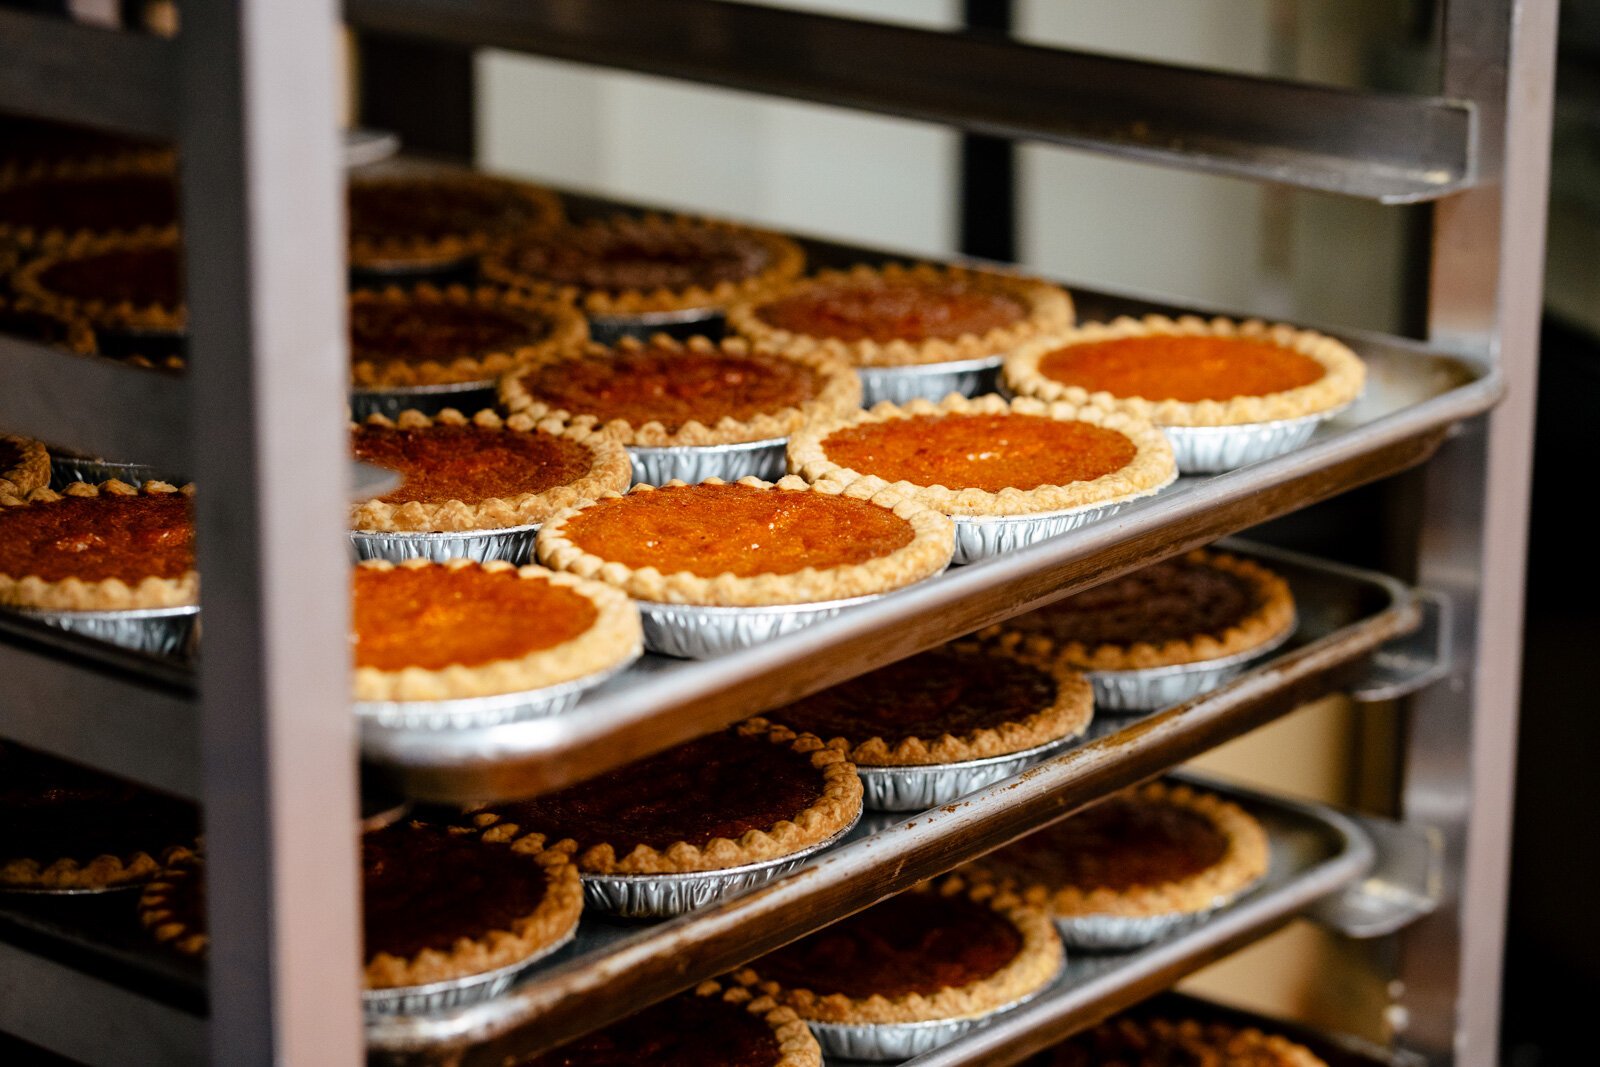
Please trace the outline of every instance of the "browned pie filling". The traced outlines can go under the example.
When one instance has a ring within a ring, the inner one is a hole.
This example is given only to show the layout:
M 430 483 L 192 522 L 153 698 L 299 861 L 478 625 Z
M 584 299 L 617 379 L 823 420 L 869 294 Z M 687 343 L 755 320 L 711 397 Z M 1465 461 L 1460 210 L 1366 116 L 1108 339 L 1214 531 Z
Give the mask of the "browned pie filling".
M 583 477 L 593 467 L 593 455 L 586 446 L 554 434 L 489 428 L 469 425 L 435 425 L 425 429 L 404 429 L 363 424 L 352 433 L 353 449 L 357 458 L 405 474 L 401 487 L 377 499 L 396 505 L 414 501 L 436 503 L 452 500 L 472 502 L 540 493 Z
M 552 323 L 535 312 L 520 313 L 475 305 L 465 306 L 448 302 L 380 300 L 352 302 L 349 310 L 352 361 L 381 363 L 398 361 L 413 365 L 431 361 L 447 365 L 461 358 L 477 359 L 494 353 L 509 353 L 520 347 L 536 344 L 548 337 Z
M 177 223 L 177 185 L 171 177 L 147 172 L 33 180 L 0 190 L 0 221 L 41 231 L 90 232 L 130 231 L 145 227 L 162 228 Z
M 61 260 L 45 268 L 37 277 L 39 286 L 53 294 L 79 301 L 100 301 L 109 306 L 128 304 L 138 308 L 155 307 L 174 309 L 183 303 L 179 249 L 169 244 L 112 249 Z
M 86 864 L 101 856 L 129 857 L 140 852 L 157 857 L 168 847 L 192 844 L 199 830 L 199 813 L 195 805 L 140 788 L 132 783 L 10 743 L 0 744 L 0 863 L 29 858 L 47 866 L 60 858 Z
M 490 810 L 527 832 L 545 833 L 552 840 L 573 839 L 581 850 L 609 842 L 619 859 L 641 844 L 661 851 L 680 841 L 701 848 L 715 838 L 737 840 L 749 830 L 766 830 L 814 805 L 825 789 L 823 772 L 813 767 L 810 756 L 766 739 L 721 732 L 694 740 L 562 790 Z
M 1011 877 L 1022 883 L 1061 888 L 1125 890 L 1183 880 L 1214 867 L 1226 854 L 1229 840 L 1210 820 L 1186 807 L 1119 794 L 983 858 L 983 866 L 1003 878 Z
M 534 398 L 558 410 L 597 417 L 602 423 L 620 419 L 637 428 L 653 421 L 661 423 L 667 432 L 676 432 L 691 420 L 713 427 L 724 417 L 742 421 L 796 407 L 816 396 L 823 386 L 822 376 L 811 367 L 772 355 L 643 347 L 612 350 L 602 356 L 546 363 L 523 374 L 520 382 Z
M 1124 576 L 1009 621 L 1006 627 L 1046 635 L 1060 643 L 1078 642 L 1085 646 L 1155 644 L 1204 636 L 1219 637 L 1264 606 L 1256 584 L 1232 572 L 1185 557 L 1176 557 Z
M 104 493 L 93 497 L 64 496 L 54 501 L 37 501 L 18 506 L 0 507 L 0 573 L 15 577 L 36 576 L 46 581 L 119 579 L 133 586 L 146 577 L 177 579 L 194 568 L 192 504 L 188 496 L 178 493 L 123 495 Z
M 607 293 L 630 291 L 678 290 L 741 281 L 755 276 L 768 267 L 771 255 L 759 237 L 733 230 L 679 227 L 657 229 L 622 223 L 614 225 L 569 227 L 546 237 L 523 243 L 505 255 L 509 267 L 528 276 L 553 285 Z
M 669 999 L 557 1049 L 517 1063 L 516 1067 L 703 1067 L 771 1067 L 782 1059 L 782 1049 L 769 1024 L 740 1004 L 728 1003 L 719 995 L 697 995 L 691 992 Z
M 1221 1023 L 1173 1023 L 1119 1018 L 1103 1023 L 1025 1061 L 1024 1067 L 1100 1067 L 1105 1064 L 1120 1067 L 1281 1067 L 1289 1063 L 1306 1063 L 1305 1058 L 1290 1060 L 1284 1052 L 1291 1047 L 1304 1056 L 1310 1053 L 1305 1048 L 1249 1030 L 1243 1030 Z
M 869 340 L 883 344 L 897 339 L 913 342 L 936 339 L 953 340 L 969 334 L 978 336 L 1015 324 L 1028 316 L 1027 305 L 1012 296 L 979 288 L 966 281 L 951 279 L 939 282 L 883 281 L 840 283 L 816 283 L 760 306 L 755 313 L 770 326 L 804 336 L 825 337 L 849 342 Z
M 945 734 L 960 735 L 1020 720 L 1054 704 L 1058 685 L 1048 672 L 1010 658 L 994 656 L 978 649 L 945 646 L 902 660 L 769 713 L 767 717 L 792 729 L 826 738 L 843 737 L 856 744 L 880 736 L 891 747 L 908 738 L 936 738 Z
M 450 236 L 515 230 L 544 221 L 538 205 L 518 194 L 514 189 L 487 183 L 441 180 L 395 181 L 352 182 L 348 190 L 349 232 L 354 238 L 378 241 L 395 238 L 437 239 Z
M 753 961 L 751 966 L 761 978 L 788 988 L 810 990 L 820 995 L 837 994 L 860 999 L 876 994 L 889 998 L 916 993 L 928 996 L 944 989 L 962 987 L 996 974 L 1017 956 L 1023 945 L 1022 934 L 1010 920 L 987 905 L 962 897 L 908 891 Z

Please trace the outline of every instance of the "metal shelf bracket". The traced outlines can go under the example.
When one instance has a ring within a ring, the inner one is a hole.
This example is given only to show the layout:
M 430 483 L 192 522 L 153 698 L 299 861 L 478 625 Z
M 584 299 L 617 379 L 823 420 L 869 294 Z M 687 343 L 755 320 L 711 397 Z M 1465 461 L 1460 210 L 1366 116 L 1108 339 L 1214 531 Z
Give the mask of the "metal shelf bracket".
M 1346 815 L 1358 824 L 1374 845 L 1376 860 L 1366 877 L 1313 904 L 1305 916 L 1350 938 L 1371 939 L 1395 933 L 1435 910 L 1441 898 L 1443 881 L 1444 839 L 1436 829 L 1347 811 Z
M 1453 605 L 1447 594 L 1430 589 L 1415 589 L 1415 597 L 1422 614 L 1422 621 L 1416 629 L 1387 643 L 1372 656 L 1367 676 L 1350 689 L 1352 699 L 1366 703 L 1390 701 L 1411 695 L 1448 676 L 1451 672 L 1454 657 L 1452 643 Z

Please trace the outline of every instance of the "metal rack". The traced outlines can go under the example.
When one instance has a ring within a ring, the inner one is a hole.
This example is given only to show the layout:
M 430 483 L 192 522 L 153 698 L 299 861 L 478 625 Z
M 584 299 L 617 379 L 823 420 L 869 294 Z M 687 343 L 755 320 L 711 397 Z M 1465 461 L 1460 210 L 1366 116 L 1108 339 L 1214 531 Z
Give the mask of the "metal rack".
M 1182 549 L 1409 468 L 1417 521 L 1390 531 L 1403 575 L 1447 595 L 1454 666 L 1409 672 L 1391 655 L 1383 695 L 1434 680 L 1405 702 L 1394 814 L 1441 835 L 1445 884 L 1435 912 L 1395 935 L 1398 1041 L 1442 1064 L 1493 1061 L 1510 787 L 1555 4 L 1549 0 L 1453 0 L 1443 14 L 1444 83 L 1439 97 L 1356 93 L 707 0 L 562 0 L 347 0 L 343 14 L 371 46 L 411 48 L 428 69 L 465 78 L 464 49 L 492 45 L 878 111 L 1387 202 L 1434 200 L 1428 343 L 1351 337 L 1369 359 L 1437 369 L 1435 384 L 1337 424 L 1301 453 L 1202 481 L 1086 530 L 944 579 L 742 657 L 666 669 L 651 687 L 598 694 L 585 717 L 508 737 L 364 737 L 360 750 L 414 793 L 446 799 L 548 787 L 852 675 Z M 364 1056 L 430 1063 L 434 1053 L 359 1020 L 355 855 L 347 822 L 329 813 L 356 812 L 357 731 L 346 706 L 345 626 L 344 575 L 343 342 L 333 4 L 319 0 L 184 5 L 182 35 L 169 41 L 0 8 L 0 109 L 178 141 L 194 368 L 175 378 L 0 337 L 0 425 L 56 444 L 190 470 L 205 489 L 197 499 L 206 638 L 193 671 L 42 630 L 0 613 L 0 733 L 201 800 L 206 804 L 213 939 L 206 1010 L 62 929 L 0 920 L 0 1028 L 88 1062 L 357 1063 Z M 811 929 L 1288 711 L 1302 698 L 1359 680 L 1374 651 L 1420 621 L 1420 606 L 1404 591 L 1358 626 L 1325 632 L 1210 695 L 1101 738 L 909 832 L 872 834 L 793 877 L 643 938 L 692 947 L 693 973 L 645 968 L 623 1003 L 620 968 L 596 968 L 571 988 L 538 977 L 498 1008 L 509 1014 L 479 1039 L 457 1033 L 472 1060 L 544 1045 Z M 1197 964 L 1282 922 L 1291 908 L 1214 929 L 1185 959 Z M 1050 1024 L 1058 1035 L 1121 1002 L 1108 992 L 1065 1010 Z M 1026 1037 L 965 1057 L 955 1049 L 937 1063 L 1014 1062 Z M 1086 312 L 1136 308 L 1127 299 L 1085 294 Z M 1139 979 L 1145 993 L 1182 973 L 1177 965 Z M 864 252 L 812 243 L 816 260 Z

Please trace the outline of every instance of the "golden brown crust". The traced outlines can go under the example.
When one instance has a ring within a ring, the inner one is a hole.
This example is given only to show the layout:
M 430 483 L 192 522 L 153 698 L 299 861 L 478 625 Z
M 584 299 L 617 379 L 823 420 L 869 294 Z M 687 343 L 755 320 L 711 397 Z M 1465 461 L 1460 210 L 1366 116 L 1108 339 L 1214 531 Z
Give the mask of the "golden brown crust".
M 960 987 L 946 987 L 933 994 L 913 993 L 888 997 L 876 994 L 861 999 L 838 994 L 819 994 L 809 989 L 779 987 L 774 998 L 808 1021 L 839 1024 L 887 1024 L 912 1023 L 986 1015 L 1038 992 L 1053 980 L 1062 967 L 1064 955 L 1059 937 L 1046 914 L 1009 894 L 994 892 L 991 886 L 972 891 L 955 879 L 946 879 L 935 885 L 925 884 L 907 892 L 931 892 L 946 896 L 963 895 L 988 905 L 1012 923 L 1022 937 L 1022 945 L 1014 958 L 997 972 Z M 737 974 L 759 981 L 759 959 Z
M 1051 676 L 1057 685 L 1053 703 L 995 727 L 980 727 L 957 736 L 946 732 L 935 737 L 905 737 L 892 744 L 881 736 L 830 739 L 845 744 L 849 759 L 859 766 L 908 766 L 946 764 L 1006 755 L 1082 734 L 1092 719 L 1093 693 L 1089 680 L 1056 657 L 1018 648 L 1007 648 L 986 642 L 963 640 L 950 643 L 953 650 L 981 652 L 1037 669 Z M 753 726 L 768 727 L 783 720 L 783 707 L 747 721 Z
M 29 609 L 63 611 L 97 611 L 160 608 L 192 605 L 198 602 L 199 572 L 192 569 L 175 579 L 147 576 L 132 586 L 117 578 L 91 581 L 69 578 L 58 581 L 48 581 L 35 575 L 11 575 L 0 573 L 0 605 Z M 68 485 L 59 493 L 47 488 L 33 490 L 19 496 L 0 492 L 0 509 L 58 500 L 63 496 L 95 497 L 105 493 L 118 495 L 179 493 L 193 497 L 193 484 L 179 488 L 166 483 L 151 481 L 138 488 L 114 479 L 95 485 L 79 482 Z
M 775 998 L 777 987 L 771 983 L 761 983 L 746 975 L 730 975 L 722 978 L 703 981 L 693 992 L 699 996 L 719 996 L 725 1003 L 740 1005 L 767 1024 L 779 1044 L 780 1056 L 771 1067 L 822 1067 L 822 1056 L 820 1046 L 806 1024 L 792 1009 L 780 1006 Z
M 97 355 L 98 348 L 96 336 L 89 323 L 80 317 L 64 315 L 57 311 L 47 308 L 35 298 L 21 296 L 9 297 L 0 294 L 0 321 L 4 320 L 8 313 L 37 314 L 58 323 L 64 335 L 56 345 L 77 354 L 84 355 Z M 0 280 L 10 279 L 11 274 L 6 265 L 7 250 L 0 247 Z
M 457 426 L 470 423 L 491 432 L 550 434 L 586 447 L 591 455 L 590 469 L 575 480 L 540 492 L 467 501 L 458 498 L 440 502 L 409 501 L 395 505 L 375 498 L 352 505 L 351 517 L 352 530 L 382 532 L 437 532 L 487 530 L 542 523 L 552 515 L 579 502 L 609 492 L 623 492 L 632 482 L 632 468 L 625 450 L 613 440 L 579 427 L 565 427 L 553 420 L 538 422 L 524 414 L 503 419 L 489 408 L 475 413 L 470 420 L 454 409 L 447 409 L 431 417 L 414 410 L 402 411 L 397 421 L 375 414 L 367 418 L 367 425 L 425 431 L 434 425 Z
M 472 289 L 459 285 L 440 289 L 424 282 L 408 288 L 392 286 L 382 290 L 357 290 L 349 298 L 352 315 L 364 305 L 404 306 L 413 304 L 450 305 L 460 308 L 478 308 L 521 317 L 548 328 L 542 339 L 504 351 L 491 351 L 472 356 L 458 356 L 445 363 L 434 360 L 415 362 L 398 359 L 379 361 L 363 359 L 353 361 L 351 373 L 352 388 L 370 390 L 489 381 L 530 360 L 580 349 L 589 339 L 589 327 L 584 317 L 568 304 L 532 298 L 524 294 L 482 286 Z
M 98 329 L 182 335 L 186 329 L 186 308 L 182 303 L 170 307 L 155 303 L 142 305 L 127 301 L 109 301 L 97 298 L 81 299 L 53 291 L 43 281 L 43 274 L 62 262 L 122 250 L 165 248 L 178 248 L 179 239 L 175 229 L 123 235 L 100 236 L 81 234 L 51 247 L 50 251 L 25 264 L 13 275 L 13 284 L 19 296 L 35 301 L 44 310 L 59 317 L 83 320 Z
M 736 301 L 758 297 L 799 274 L 804 267 L 804 254 L 799 245 L 788 237 L 727 221 L 697 217 L 649 215 L 641 217 L 617 215 L 570 226 L 576 241 L 613 231 L 648 241 L 670 240 L 674 234 L 710 231 L 743 235 L 759 243 L 766 253 L 768 262 L 751 277 L 683 288 L 625 289 L 618 291 L 590 290 L 549 282 L 524 272 L 508 259 L 512 249 L 500 249 L 486 256 L 481 265 L 482 275 L 493 282 L 576 303 L 590 318 L 620 318 L 679 311 L 724 308 Z
M 574 680 L 614 668 L 636 657 L 642 648 L 642 631 L 638 611 L 628 599 L 607 585 L 529 564 L 518 568 L 503 559 L 481 563 L 457 558 L 441 564 L 414 558 L 399 564 L 381 560 L 364 560 L 357 566 L 375 570 L 442 568 L 454 570 L 475 567 L 490 572 L 513 570 L 523 579 L 540 578 L 571 589 L 590 599 L 598 614 L 590 628 L 557 645 L 518 657 L 472 666 L 455 664 L 435 670 L 412 666 L 393 671 L 357 666 L 353 673 L 353 698 L 358 701 L 424 701 L 457 699 L 533 690 Z
M 47 487 L 51 476 L 50 460 L 47 450 L 41 442 L 16 435 L 0 432 L 0 445 L 10 445 L 19 453 L 18 458 L 8 467 L 0 465 L 0 496 L 20 497 L 33 490 Z
M 954 534 L 950 520 L 931 509 L 892 492 L 863 486 L 811 485 L 791 475 L 774 484 L 749 477 L 737 483 L 758 488 L 826 493 L 864 500 L 891 510 L 912 527 L 913 541 L 888 554 L 859 563 L 821 569 L 809 568 L 787 574 L 764 573 L 745 578 L 726 573 L 708 579 L 685 570 L 663 574 L 653 568 L 637 569 L 593 555 L 570 541 L 565 531 L 566 522 L 596 501 L 585 502 L 558 514 L 541 527 L 536 543 L 537 556 L 547 567 L 601 580 L 625 591 L 629 596 L 643 601 L 714 606 L 758 606 L 811 603 L 870 595 L 897 589 L 942 572 L 953 554 Z M 637 484 L 630 493 L 654 491 L 655 487 Z M 725 484 L 714 478 L 699 484 Z M 668 486 L 684 485 L 674 479 Z
M 1221 316 L 1208 320 L 1188 315 L 1177 319 L 1153 314 L 1142 319 L 1121 317 L 1108 324 L 1089 323 L 1072 330 L 1068 337 L 1031 342 L 1006 357 L 1001 380 L 1014 393 L 1050 401 L 1109 406 L 1162 426 L 1231 426 L 1309 416 L 1340 409 L 1360 396 L 1365 378 L 1365 364 L 1344 344 L 1328 336 L 1282 324 L 1268 324 L 1258 320 L 1235 321 Z M 1050 353 L 1075 344 L 1154 335 L 1241 337 L 1271 342 L 1312 359 L 1324 367 L 1325 375 L 1310 384 L 1271 394 L 1189 402 L 1161 398 L 1119 397 L 1064 384 L 1040 373 L 1040 361 Z
M 44 862 L 34 858 L 15 858 L 0 864 L 0 886 L 15 888 L 61 890 L 90 890 L 125 886 L 147 881 L 158 873 L 172 855 L 182 850 L 180 846 L 171 846 L 155 856 L 141 850 L 123 856 L 101 855 L 84 864 L 67 857 Z
M 979 636 L 999 642 L 1003 647 L 1024 648 L 1041 655 L 1053 652 L 1082 671 L 1122 671 L 1181 665 L 1234 656 L 1272 642 L 1294 628 L 1296 621 L 1295 603 L 1287 581 L 1261 564 L 1219 552 L 1195 549 L 1183 558 L 1233 574 L 1253 584 L 1261 606 L 1225 631 L 1220 637 L 1200 633 L 1191 638 L 1168 640 L 1160 643 L 1138 642 L 1131 645 L 1103 644 L 1090 646 L 1078 641 L 1059 643 L 1041 634 L 1020 631 L 1003 622 L 981 631 Z
M 738 357 L 752 351 L 742 339 L 727 339 L 719 343 L 698 335 L 683 341 L 661 334 L 645 342 L 628 336 L 610 347 L 591 343 L 579 351 L 554 352 L 528 360 L 505 375 L 500 382 L 500 398 L 505 408 L 539 419 L 554 419 L 570 426 L 598 430 L 628 446 L 655 447 L 714 446 L 783 438 L 806 425 L 843 416 L 860 408 L 861 386 L 856 372 L 833 357 L 820 353 L 779 354 L 763 353 L 769 358 L 785 359 L 814 370 L 824 379 L 818 395 L 799 404 L 741 419 L 724 416 L 711 426 L 692 419 L 672 431 L 656 419 L 636 427 L 621 418 L 602 423 L 595 414 L 556 408 L 530 393 L 522 379 L 529 370 L 563 362 L 607 358 L 611 352 L 632 353 L 653 349 L 675 354 L 720 352 Z
M 352 234 L 349 243 L 349 263 L 352 268 L 377 271 L 415 271 L 449 266 L 480 255 L 501 242 L 521 234 L 522 230 L 507 233 L 467 230 L 430 237 L 399 234 L 378 238 Z M 496 191 L 525 202 L 533 216 L 525 230 L 539 233 L 561 224 L 565 214 L 559 197 L 549 189 L 523 182 L 466 171 L 442 171 L 411 174 L 391 173 L 351 179 L 352 194 L 358 187 L 387 186 L 393 188 L 412 186 L 424 197 L 428 187 L 455 187 Z
M 814 483 L 857 484 L 877 490 L 887 489 L 950 516 L 1001 516 L 1024 515 L 1125 502 L 1161 491 L 1177 479 L 1177 471 L 1170 443 L 1158 429 L 1137 418 L 1097 407 L 1045 402 L 1024 398 L 1007 401 L 992 393 L 972 399 L 953 394 L 937 404 L 920 398 L 900 407 L 885 401 L 853 417 L 810 426 L 792 435 L 788 446 L 789 468 Z M 1026 489 L 1008 487 L 996 493 L 974 487 L 951 489 L 941 485 L 923 486 L 904 481 L 890 483 L 878 476 L 839 465 L 828 457 L 826 443 L 830 433 L 855 425 L 944 414 L 1035 415 L 1062 421 L 1080 421 L 1119 432 L 1135 445 L 1135 455 L 1123 468 L 1095 479 Z
M 879 268 L 860 264 L 846 271 L 823 270 L 755 299 L 742 301 L 727 310 L 728 329 L 761 345 L 791 353 L 819 348 L 837 355 L 851 365 L 863 367 L 895 367 L 959 361 L 1002 355 L 1033 338 L 1059 338 L 1072 328 L 1074 317 L 1073 302 L 1065 289 L 1038 279 L 954 266 L 888 264 Z M 1020 299 L 1029 308 L 1026 316 L 1017 322 L 979 335 L 967 334 L 955 339 L 897 340 L 882 342 L 871 340 L 849 341 L 801 334 L 771 326 L 758 315 L 760 304 L 804 291 L 813 285 L 874 285 L 884 282 L 946 282 L 954 280 Z
M 21 186 L 43 183 L 110 178 L 127 175 L 144 176 L 170 176 L 176 181 L 175 156 L 168 150 L 131 150 L 73 160 L 40 162 L 26 167 L 12 168 L 0 167 L 0 192 Z M 143 226 L 96 231 L 84 229 L 69 231 L 52 228 L 46 229 L 0 218 L 0 246 L 11 245 L 26 249 L 52 249 L 81 239 L 113 235 L 136 237 L 176 232 L 174 228 Z
M 1151 1058 L 1131 1062 L 1126 1067 L 1140 1067 L 1158 1062 L 1156 1050 L 1164 1050 L 1159 1063 L 1173 1062 L 1167 1056 L 1176 1051 L 1187 1054 L 1195 1063 L 1255 1067 L 1328 1067 L 1327 1063 L 1307 1048 L 1276 1034 L 1268 1034 L 1254 1028 L 1239 1028 L 1226 1024 L 1186 1019 L 1175 1021 L 1156 1018 L 1139 1019 L 1124 1016 L 1110 1019 L 1076 1040 L 1094 1046 L 1096 1036 L 1103 1034 L 1102 1041 L 1113 1041 L 1118 1047 L 1130 1049 L 1148 1048 L 1152 1050 Z
M 848 761 L 840 746 L 827 745 L 811 734 L 797 734 L 783 727 L 748 724 L 739 726 L 738 734 L 788 746 L 798 753 L 809 754 L 813 768 L 819 771 L 823 782 L 823 793 L 806 809 L 767 828 L 747 830 L 736 840 L 719 836 L 698 847 L 682 840 L 660 850 L 641 843 L 620 858 L 610 843 L 599 843 L 576 852 L 575 861 L 582 873 L 601 875 L 654 875 L 714 871 L 781 858 L 824 842 L 854 822 L 863 808 L 863 788 L 854 765 Z M 492 812 L 481 812 L 473 819 L 483 829 L 486 840 L 527 832 L 528 837 L 545 844 L 547 839 L 533 827 L 521 827 Z M 567 839 L 546 844 L 551 848 L 576 850 L 577 843 Z
M 1236 804 L 1185 785 L 1153 782 L 1129 790 L 1132 797 L 1144 803 L 1177 807 L 1204 818 L 1226 838 L 1226 852 L 1214 865 L 1196 874 L 1170 882 L 1119 889 L 1035 884 L 1021 885 L 987 868 L 982 857 L 961 868 L 956 876 L 966 884 L 1019 895 L 1023 900 L 1060 918 L 1091 916 L 1148 917 L 1207 911 L 1264 877 L 1269 864 L 1269 845 L 1260 823 Z

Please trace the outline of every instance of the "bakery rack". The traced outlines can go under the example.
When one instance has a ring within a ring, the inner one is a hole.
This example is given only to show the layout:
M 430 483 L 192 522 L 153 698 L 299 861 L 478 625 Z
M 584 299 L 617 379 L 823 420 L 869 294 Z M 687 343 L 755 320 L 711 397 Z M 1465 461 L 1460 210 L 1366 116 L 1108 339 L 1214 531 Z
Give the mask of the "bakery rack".
M 182 974 L 152 974 L 145 954 L 91 916 L 8 905 L 0 912 L 0 1029 L 89 1063 L 479 1063 L 544 1046 L 737 963 L 1337 689 L 1397 699 L 1397 778 L 1386 823 L 1315 813 L 1350 844 L 1302 855 L 1308 875 L 1110 977 L 1101 977 L 926 1063 L 1005 1063 L 1310 909 L 1343 930 L 1392 938 L 1382 958 L 1397 1043 L 1439 1064 L 1493 1062 L 1506 869 L 1555 11 L 1553 0 L 1454 0 L 1441 6 L 1443 76 L 1438 96 L 1353 92 L 711 0 L 346 0 L 342 14 L 362 42 L 364 121 L 395 127 L 414 148 L 470 154 L 470 50 L 493 46 L 939 122 L 974 130 L 1392 203 L 1431 202 L 1433 237 L 1426 342 L 1344 334 L 1376 369 L 1371 398 L 1293 455 L 1202 480 L 1058 540 L 947 576 L 765 648 L 703 664 L 652 663 L 592 698 L 578 718 L 485 735 L 360 737 L 346 704 L 345 551 L 344 375 L 336 35 L 340 10 L 327 0 L 184 4 L 181 34 L 169 39 L 0 7 L 0 110 L 114 129 L 179 144 L 193 363 L 184 377 L 150 373 L 0 337 L 0 425 L 54 444 L 188 470 L 206 490 L 197 497 L 205 653 L 190 665 L 154 660 L 0 617 L 0 734 L 200 800 L 206 805 L 213 948 L 207 989 Z M 761 890 L 540 969 L 505 999 L 437 1018 L 364 1028 L 359 1014 L 354 836 L 359 749 L 373 774 L 431 800 L 509 794 L 588 774 L 1198 544 L 1395 475 L 1411 507 L 1384 530 L 1405 583 L 1292 560 L 1313 610 L 1300 642 L 1212 694 L 1119 729 L 931 816 L 866 826 L 854 841 Z M 1087 314 L 1152 306 L 1074 286 Z M 813 242 L 818 262 L 888 253 Z

